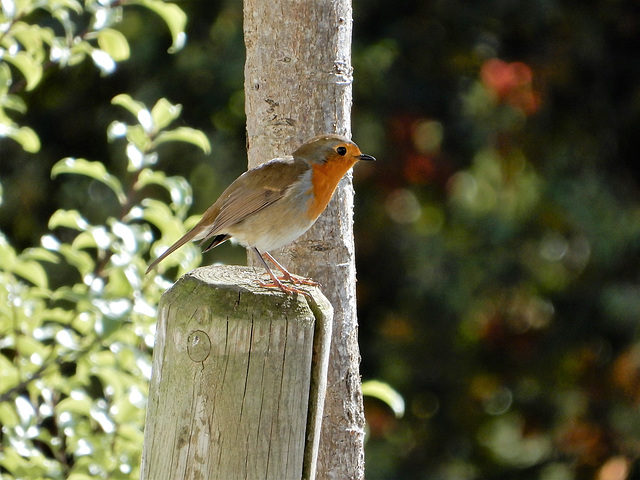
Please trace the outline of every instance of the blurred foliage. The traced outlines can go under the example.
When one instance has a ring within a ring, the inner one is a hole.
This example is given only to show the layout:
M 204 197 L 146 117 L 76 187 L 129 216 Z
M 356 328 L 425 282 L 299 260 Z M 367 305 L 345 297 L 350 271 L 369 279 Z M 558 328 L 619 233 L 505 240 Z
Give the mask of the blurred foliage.
M 375 414 L 377 427 L 368 438 L 368 480 L 405 478 L 472 479 L 638 479 L 640 374 L 638 324 L 640 317 L 640 205 L 638 199 L 637 129 L 640 124 L 640 64 L 633 59 L 640 44 L 640 10 L 629 2 L 488 2 L 401 2 L 394 14 L 377 2 L 357 5 L 356 93 L 354 135 L 363 147 L 377 146 L 380 170 L 360 179 L 356 222 L 359 259 L 359 292 L 363 373 L 385 380 L 404 395 L 408 412 L 401 420 L 375 402 L 368 402 L 368 418 Z
M 354 1 L 354 138 L 364 151 L 380 159 L 373 168 L 356 169 L 356 230 L 362 370 L 367 391 L 367 480 L 433 479 L 616 480 L 640 478 L 640 337 L 640 205 L 637 154 L 640 119 L 640 6 L 626 1 L 402 1 Z M 0 421 L 2 427 L 1 473 L 29 464 L 32 472 L 14 471 L 15 477 L 38 478 L 38 471 L 116 478 L 135 478 L 156 302 L 167 281 L 142 276 L 146 261 L 194 222 L 185 215 L 201 213 L 245 166 L 241 2 L 183 0 L 178 8 L 159 1 L 49 1 L 50 8 L 29 9 L 30 1 L 1 1 L 0 110 L 0 150 L 0 207 L 2 298 L 0 317 Z M 171 277 L 200 262 L 196 248 L 166 259 Z M 206 259 L 242 262 L 243 250 L 220 247 Z M 109 12 L 104 23 L 97 22 L 98 11 Z
M 145 276 L 146 260 L 143 256 L 153 244 L 163 249 L 187 231 L 183 225 L 192 199 L 191 188 L 183 177 L 170 177 L 152 168 L 158 158 L 156 147 L 163 142 L 192 142 L 208 152 L 209 143 L 202 133 L 184 126 L 171 130 L 166 129 L 180 114 L 180 107 L 162 99 L 150 110 L 127 95 L 119 95 L 112 100 L 135 115 L 136 122 L 132 126 L 116 120 L 109 129 L 110 140 L 126 139 L 127 170 L 132 174 L 126 186 L 99 162 L 76 158 L 65 158 L 52 167 L 52 177 L 69 174 L 90 178 L 105 186 L 121 206 L 119 216 L 107 216 L 101 224 L 92 224 L 77 210 L 58 209 L 49 220 L 50 233 L 42 237 L 41 245 L 17 253 L 4 236 L 0 237 L 0 367 L 0 424 L 2 428 L 2 448 L 0 452 L 0 469 L 3 478 L 138 478 L 144 417 L 155 329 L 156 306 L 161 294 L 171 284 L 159 275 Z M 201 258 L 196 248 L 190 248 L 175 257 L 168 265 L 178 265 L 182 273 L 197 265 Z M 164 188 L 171 200 L 163 203 L 144 194 L 152 186 Z M 77 280 L 53 287 L 49 284 L 59 275 Z M 65 242 L 52 232 L 65 231 L 72 239 Z M 150 224 L 160 232 L 159 240 L 154 243 Z M 46 264 L 58 266 L 47 275 Z
M 205 153 L 210 151 L 209 139 L 200 131 L 184 126 L 170 127 L 181 115 L 181 107 L 161 98 L 151 109 L 125 93 L 113 97 L 112 104 L 125 110 L 134 122 L 112 121 L 107 130 L 107 141 L 120 148 L 116 158 L 126 160 L 126 167 L 114 176 L 103 162 L 68 156 L 52 165 L 51 178 L 77 177 L 85 181 L 102 201 L 97 223 L 88 219 L 84 210 L 55 205 L 38 246 L 18 251 L 4 234 L 0 233 L 0 445 L 0 477 L 37 479 L 139 478 L 143 426 L 154 339 L 157 301 L 170 283 L 159 275 L 144 276 L 149 250 L 164 248 L 185 232 L 186 215 L 192 203 L 192 188 L 183 176 L 169 176 L 155 168 L 163 145 L 193 143 Z M 116 62 L 128 58 L 129 44 L 123 34 L 108 27 L 122 19 L 122 3 L 61 1 L 22 2 L 2 1 L 3 14 L 0 65 L 4 75 L 0 82 L 3 107 L 19 105 L 21 113 L 28 113 L 27 103 L 18 93 L 38 88 L 44 71 L 56 62 L 60 68 L 71 68 L 88 56 L 104 75 L 113 72 Z M 147 0 L 128 3 L 145 6 L 167 21 L 175 50 L 183 40 L 185 15 L 177 5 Z M 29 153 L 39 150 L 38 135 L 30 127 L 19 127 L 4 114 L 0 115 L 0 131 Z M 183 272 L 201 262 L 196 248 L 188 248 L 168 264 Z M 75 36 L 85 14 L 91 16 L 91 28 Z M 58 21 L 64 29 L 62 37 L 55 37 L 55 28 L 38 24 Z M 35 9 L 46 10 L 51 17 L 33 17 Z M 1 164 L 11 166 L 12 157 L 3 152 Z M 152 227 L 160 234 L 155 243 Z M 158 200 L 158 190 L 166 192 Z

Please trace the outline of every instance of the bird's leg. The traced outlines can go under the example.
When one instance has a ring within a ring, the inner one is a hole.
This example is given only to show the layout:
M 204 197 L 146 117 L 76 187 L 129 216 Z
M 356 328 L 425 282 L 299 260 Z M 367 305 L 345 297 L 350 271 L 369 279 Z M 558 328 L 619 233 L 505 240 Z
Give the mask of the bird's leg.
M 263 256 L 267 257 L 281 272 L 283 276 L 280 280 L 288 281 L 294 284 L 315 286 L 319 286 L 319 283 L 311 279 L 309 279 L 292 274 L 283 266 L 272 256 L 268 252 L 264 252 Z
M 251 247 L 263 264 L 271 278 L 272 282 L 270 283 L 266 282 L 258 281 L 261 286 L 269 288 L 278 288 L 285 293 L 290 294 L 299 293 L 309 297 L 310 293 L 295 287 L 284 285 L 277 277 L 272 271 L 269 267 L 266 261 L 262 255 L 255 247 Z

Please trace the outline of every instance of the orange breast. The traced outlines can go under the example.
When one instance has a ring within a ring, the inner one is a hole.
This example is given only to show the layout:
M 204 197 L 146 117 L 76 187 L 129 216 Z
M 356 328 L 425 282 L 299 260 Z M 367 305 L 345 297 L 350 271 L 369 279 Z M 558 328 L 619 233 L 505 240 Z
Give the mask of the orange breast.
M 354 164 L 354 161 L 341 157 L 334 157 L 322 164 L 316 164 L 312 166 L 312 189 L 314 196 L 312 200 L 307 214 L 308 218 L 315 220 L 325 209 L 331 199 L 336 188 L 339 182 Z

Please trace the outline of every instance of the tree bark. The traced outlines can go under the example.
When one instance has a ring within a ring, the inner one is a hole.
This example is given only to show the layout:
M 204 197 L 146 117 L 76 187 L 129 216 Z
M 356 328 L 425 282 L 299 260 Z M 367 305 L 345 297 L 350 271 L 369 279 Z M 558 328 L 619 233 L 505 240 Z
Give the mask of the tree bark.
M 350 0 L 275 0 L 268 2 L 257 0 L 244 0 L 244 30 L 247 58 L 245 68 L 245 86 L 249 167 L 255 166 L 274 157 L 290 153 L 303 142 L 318 134 L 335 133 L 350 137 L 350 112 L 352 97 L 351 39 L 352 35 L 352 10 Z M 364 419 L 359 371 L 360 358 L 357 337 L 353 227 L 353 188 L 350 173 L 340 184 L 333 199 L 314 227 L 293 244 L 273 254 L 294 273 L 315 279 L 322 284 L 322 290 L 334 306 L 334 324 L 327 393 L 317 472 L 317 479 L 364 479 Z

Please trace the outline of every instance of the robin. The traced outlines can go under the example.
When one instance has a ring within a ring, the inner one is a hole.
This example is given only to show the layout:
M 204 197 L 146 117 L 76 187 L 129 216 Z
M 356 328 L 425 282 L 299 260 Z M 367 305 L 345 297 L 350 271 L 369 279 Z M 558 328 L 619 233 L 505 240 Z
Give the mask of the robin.
M 358 160 L 374 161 L 374 157 L 362 153 L 356 144 L 340 135 L 320 135 L 301 145 L 292 155 L 273 159 L 249 170 L 236 179 L 204 213 L 198 224 L 149 265 L 146 274 L 166 257 L 191 240 L 200 240 L 205 252 L 230 239 L 255 252 L 262 262 L 271 278 L 272 283 L 260 282 L 263 287 L 276 287 L 286 293 L 307 293 L 303 290 L 281 283 L 285 281 L 295 284 L 317 285 L 315 282 L 292 275 L 268 253 L 295 240 L 309 229 L 327 206 L 339 182 Z M 283 274 L 279 279 L 269 267 L 265 258 L 270 260 Z

